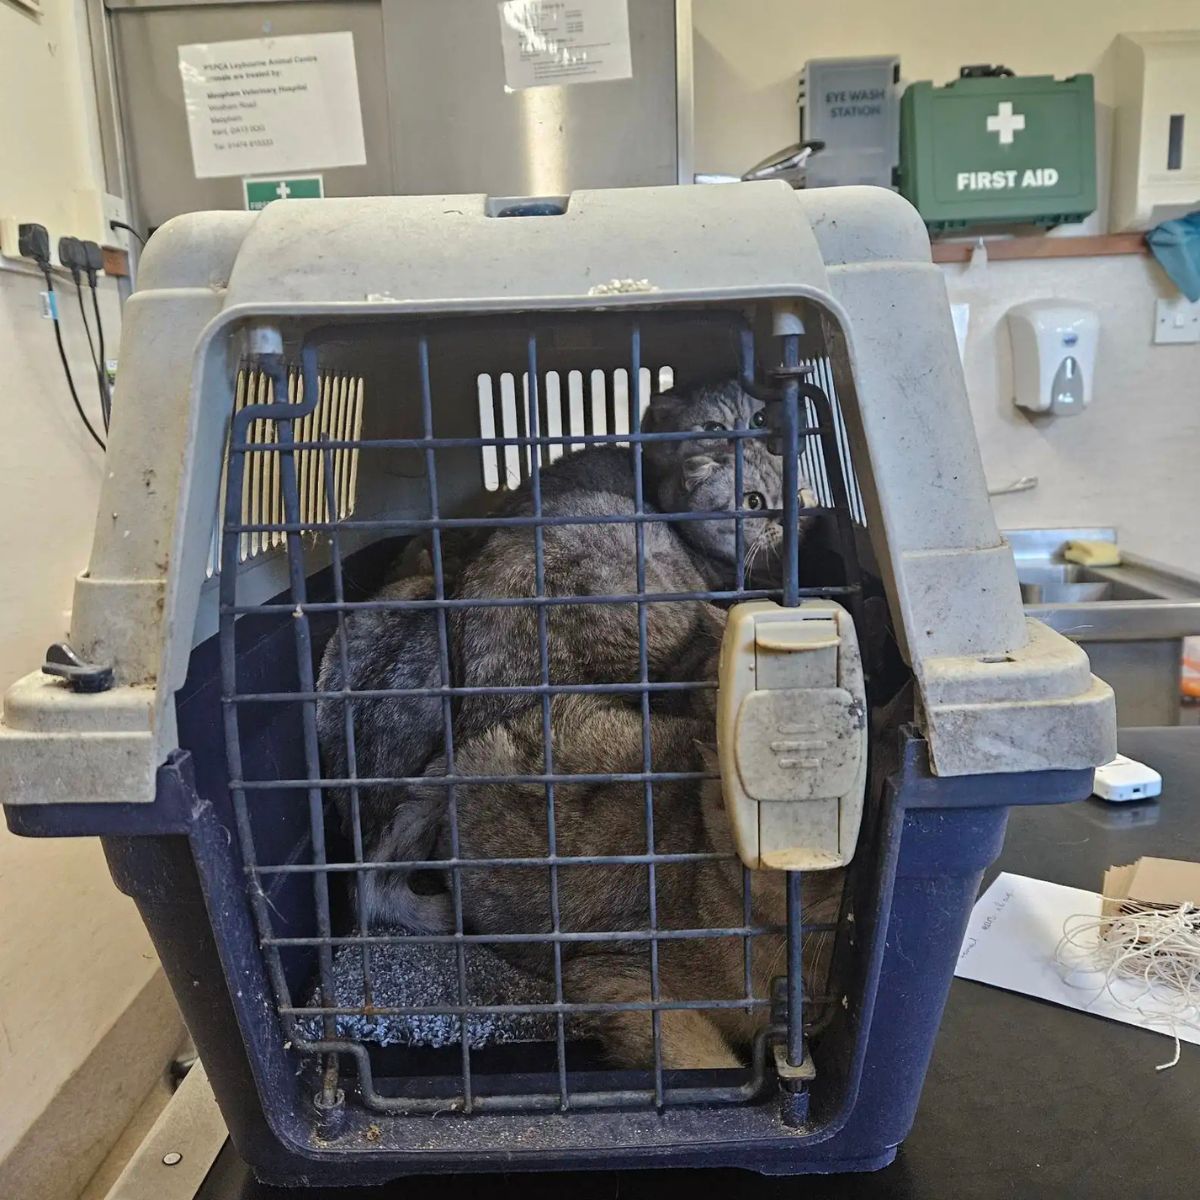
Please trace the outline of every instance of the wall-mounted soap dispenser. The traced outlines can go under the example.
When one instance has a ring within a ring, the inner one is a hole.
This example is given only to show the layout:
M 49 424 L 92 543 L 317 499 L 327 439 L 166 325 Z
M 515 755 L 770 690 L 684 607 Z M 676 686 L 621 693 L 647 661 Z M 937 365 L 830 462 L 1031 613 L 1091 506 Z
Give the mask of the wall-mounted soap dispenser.
M 1010 308 L 1007 314 L 1012 350 L 1015 405 L 1031 411 L 1061 415 L 1078 413 L 1091 402 L 1099 330 L 1099 318 L 1096 310 L 1086 303 L 1046 299 L 1026 302 Z

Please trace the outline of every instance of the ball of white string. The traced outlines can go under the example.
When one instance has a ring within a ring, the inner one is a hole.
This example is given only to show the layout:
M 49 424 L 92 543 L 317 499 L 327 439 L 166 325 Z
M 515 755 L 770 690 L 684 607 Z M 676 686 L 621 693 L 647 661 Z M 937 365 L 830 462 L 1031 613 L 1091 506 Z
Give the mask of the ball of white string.
M 1056 960 L 1068 976 L 1081 972 L 1102 976 L 1101 982 L 1074 986 L 1096 986 L 1097 994 L 1107 994 L 1120 1008 L 1136 1013 L 1148 1024 L 1165 1026 L 1175 1039 L 1175 1058 L 1156 1067 L 1160 1070 L 1176 1065 L 1180 1056 L 1179 1027 L 1200 1027 L 1200 909 L 1189 903 L 1167 908 L 1124 901 L 1119 911 L 1105 915 L 1076 914 L 1065 921 L 1063 935 L 1056 950 Z M 1121 981 L 1134 981 L 1135 988 Z

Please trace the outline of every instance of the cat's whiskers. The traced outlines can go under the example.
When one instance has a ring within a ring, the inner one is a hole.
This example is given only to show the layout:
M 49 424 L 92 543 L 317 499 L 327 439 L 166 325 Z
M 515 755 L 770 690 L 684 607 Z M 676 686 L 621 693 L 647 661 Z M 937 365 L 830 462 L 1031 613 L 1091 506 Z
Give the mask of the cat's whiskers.
M 743 557 L 743 574 L 746 579 L 753 577 L 755 561 L 759 553 L 767 549 L 766 538 L 770 527 L 768 526 L 762 529 L 753 539 Z

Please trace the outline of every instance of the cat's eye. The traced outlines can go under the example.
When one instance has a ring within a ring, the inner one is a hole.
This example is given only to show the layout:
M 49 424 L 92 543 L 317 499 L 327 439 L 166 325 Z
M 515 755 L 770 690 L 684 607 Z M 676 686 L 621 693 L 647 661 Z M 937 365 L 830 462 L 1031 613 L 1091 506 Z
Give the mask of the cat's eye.
M 753 414 L 750 424 L 754 428 L 762 428 L 766 423 L 766 413 L 765 409 L 760 409 Z
M 767 508 L 765 497 L 760 492 L 754 491 L 746 494 L 744 500 L 744 505 L 747 509 L 754 510 L 759 510 Z
M 714 421 L 708 421 L 703 423 L 702 429 L 707 432 L 723 432 L 727 431 L 727 427 L 722 423 Z

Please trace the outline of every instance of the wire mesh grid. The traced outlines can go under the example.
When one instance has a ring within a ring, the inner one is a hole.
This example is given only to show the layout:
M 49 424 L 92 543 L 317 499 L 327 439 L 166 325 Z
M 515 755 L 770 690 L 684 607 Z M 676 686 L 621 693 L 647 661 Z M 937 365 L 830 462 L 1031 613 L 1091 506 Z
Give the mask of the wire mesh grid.
M 251 902 L 285 1037 L 296 1051 L 321 1059 L 317 1107 L 343 1103 L 343 1061 L 356 1067 L 356 1099 L 372 1111 L 395 1114 L 629 1107 L 748 1102 L 762 1095 L 771 1077 L 768 1049 L 779 1044 L 790 1066 L 798 1066 L 837 993 L 804 987 L 804 936 L 828 937 L 836 920 L 804 921 L 801 874 L 788 873 L 781 922 L 766 921 L 755 911 L 753 874 L 736 864 L 740 894 L 736 920 L 662 920 L 662 887 L 683 870 L 734 869 L 730 849 L 671 847 L 657 805 L 665 788 L 702 788 L 718 778 L 710 763 L 664 766 L 655 760 L 654 735 L 661 703 L 690 703 L 716 687 L 713 678 L 659 679 L 649 662 L 650 624 L 661 605 L 715 605 L 766 597 L 792 606 L 807 596 L 838 598 L 858 617 L 861 595 L 851 522 L 862 514 L 840 415 L 800 358 L 797 336 L 772 339 L 778 359 L 770 385 L 760 382 L 753 335 L 741 314 L 704 318 L 734 336 L 740 383 L 764 405 L 762 425 L 740 420 L 731 429 L 646 431 L 643 327 L 666 317 L 619 315 L 628 345 L 627 414 L 609 433 L 546 432 L 537 322 L 524 335 L 524 403 L 520 432 L 482 428 L 480 437 L 444 437 L 435 429 L 435 372 L 428 330 L 416 334 L 413 372 L 420 410 L 420 436 L 364 439 L 305 426 L 305 395 L 315 396 L 321 332 L 307 334 L 301 353 L 302 390 L 288 393 L 288 369 L 280 357 L 254 363 L 271 387 L 235 414 L 229 447 L 221 549 L 221 649 L 224 726 L 230 784 Z M 362 687 L 352 683 L 349 630 L 365 614 L 432 614 L 434 678 L 420 687 Z M 584 619 L 610 605 L 636 612 L 637 662 L 631 677 L 565 682 L 552 671 L 552 636 L 563 605 Z M 547 541 L 559 527 L 632 527 L 636 586 L 623 592 L 554 594 L 547 587 Z M 647 578 L 647 539 L 657 522 L 732 522 L 736 569 L 726 586 L 656 591 Z M 654 445 L 698 441 L 727 447 L 733 458 L 735 507 L 665 512 L 646 495 L 646 454 Z M 640 726 L 639 760 L 621 771 L 560 768 L 555 706 L 565 697 L 607 697 L 632 709 Z M 440 769 L 401 775 L 363 773 L 361 706 L 376 701 L 426 702 L 439 707 Z M 560 514 L 544 503 L 543 484 L 550 463 L 567 451 L 618 445 L 632 464 L 632 512 Z M 532 611 L 536 645 L 534 678 L 465 683 L 454 635 L 460 616 L 490 609 Z M 352 515 L 338 490 L 337 455 L 420 451 L 425 468 L 425 511 L 381 518 Z M 439 487 L 439 454 L 464 449 L 507 455 L 517 448 L 528 511 L 447 516 Z M 521 771 L 460 769 L 462 707 L 481 698 L 524 704 L 538 713 L 540 752 Z M 539 853 L 475 852 L 463 843 L 461 805 L 485 787 L 537 789 L 545 826 Z M 448 562 L 448 542 L 462 533 L 485 539 L 500 529 L 529 533 L 533 588 L 527 595 L 459 595 Z M 356 597 L 343 549 L 349 537 L 427 537 L 432 588 L 419 598 Z M 449 1021 L 457 1043 L 456 1064 L 397 1082 L 348 1019 Z M 437 852 L 400 857 L 382 853 L 365 839 L 363 813 L 374 795 L 432 788 L 440 809 Z M 588 854 L 559 842 L 572 797 L 589 786 L 641 794 L 639 842 Z M 451 928 L 399 932 L 375 927 L 368 900 L 377 881 L 436 872 L 447 892 Z M 549 919 L 533 929 L 479 928 L 468 902 L 474 879 L 505 870 L 543 876 Z M 375 975 L 391 950 L 399 945 L 451 952 L 454 995 L 430 1003 L 380 1003 Z M 563 917 L 574 871 L 636 872 L 644 919 L 578 928 Z M 496 1070 L 470 1032 L 472 1020 L 539 1019 L 553 1049 L 545 1071 Z M 288 687 L 254 688 L 238 673 L 242 617 L 290 624 L 295 661 Z M 843 579 L 835 585 L 800 587 L 801 472 L 808 473 L 842 552 Z M 737 943 L 741 986 L 733 995 L 686 995 L 668 982 L 681 947 Z M 753 1030 L 743 1063 L 680 1063 L 669 1049 L 681 1021 L 736 1018 Z M 600 1072 L 576 1052 L 575 1039 L 618 1017 L 648 1027 L 648 1056 L 630 1072 Z M 288 566 L 288 592 L 263 605 L 239 601 L 237 568 L 248 538 L 282 539 Z M 536 951 L 544 990 L 487 1001 L 471 991 L 472 954 L 521 955 Z M 574 963 L 610 951 L 638 964 L 640 993 L 581 995 L 571 984 Z M 257 772 L 242 755 L 243 725 L 263 712 L 276 711 L 298 748 L 290 770 L 279 757 Z M 307 809 L 307 839 L 285 855 L 265 853 L 256 811 L 269 797 Z M 765 512 L 744 506 L 746 448 L 757 440 L 779 455 L 782 504 Z M 766 587 L 747 573 L 747 524 L 768 519 L 783 526 L 781 571 Z M 323 769 L 317 707 L 332 702 L 341 710 L 339 772 Z M 250 517 L 244 490 L 268 468 L 279 481 L 281 508 Z M 318 539 L 329 545 L 329 579 L 313 592 L 305 557 Z M 325 503 L 305 502 L 300 464 L 322 459 Z M 339 997 L 334 966 L 352 954 L 361 987 L 351 1003 Z M 284 919 L 274 899 L 289 885 L 308 891 L 303 920 Z M 321 688 L 317 676 L 323 627 L 342 685 Z M 337 795 L 348 820 L 345 848 L 330 830 L 330 799 Z M 755 947 L 771 947 L 773 986 L 756 981 Z M 270 421 L 271 441 L 254 435 Z

